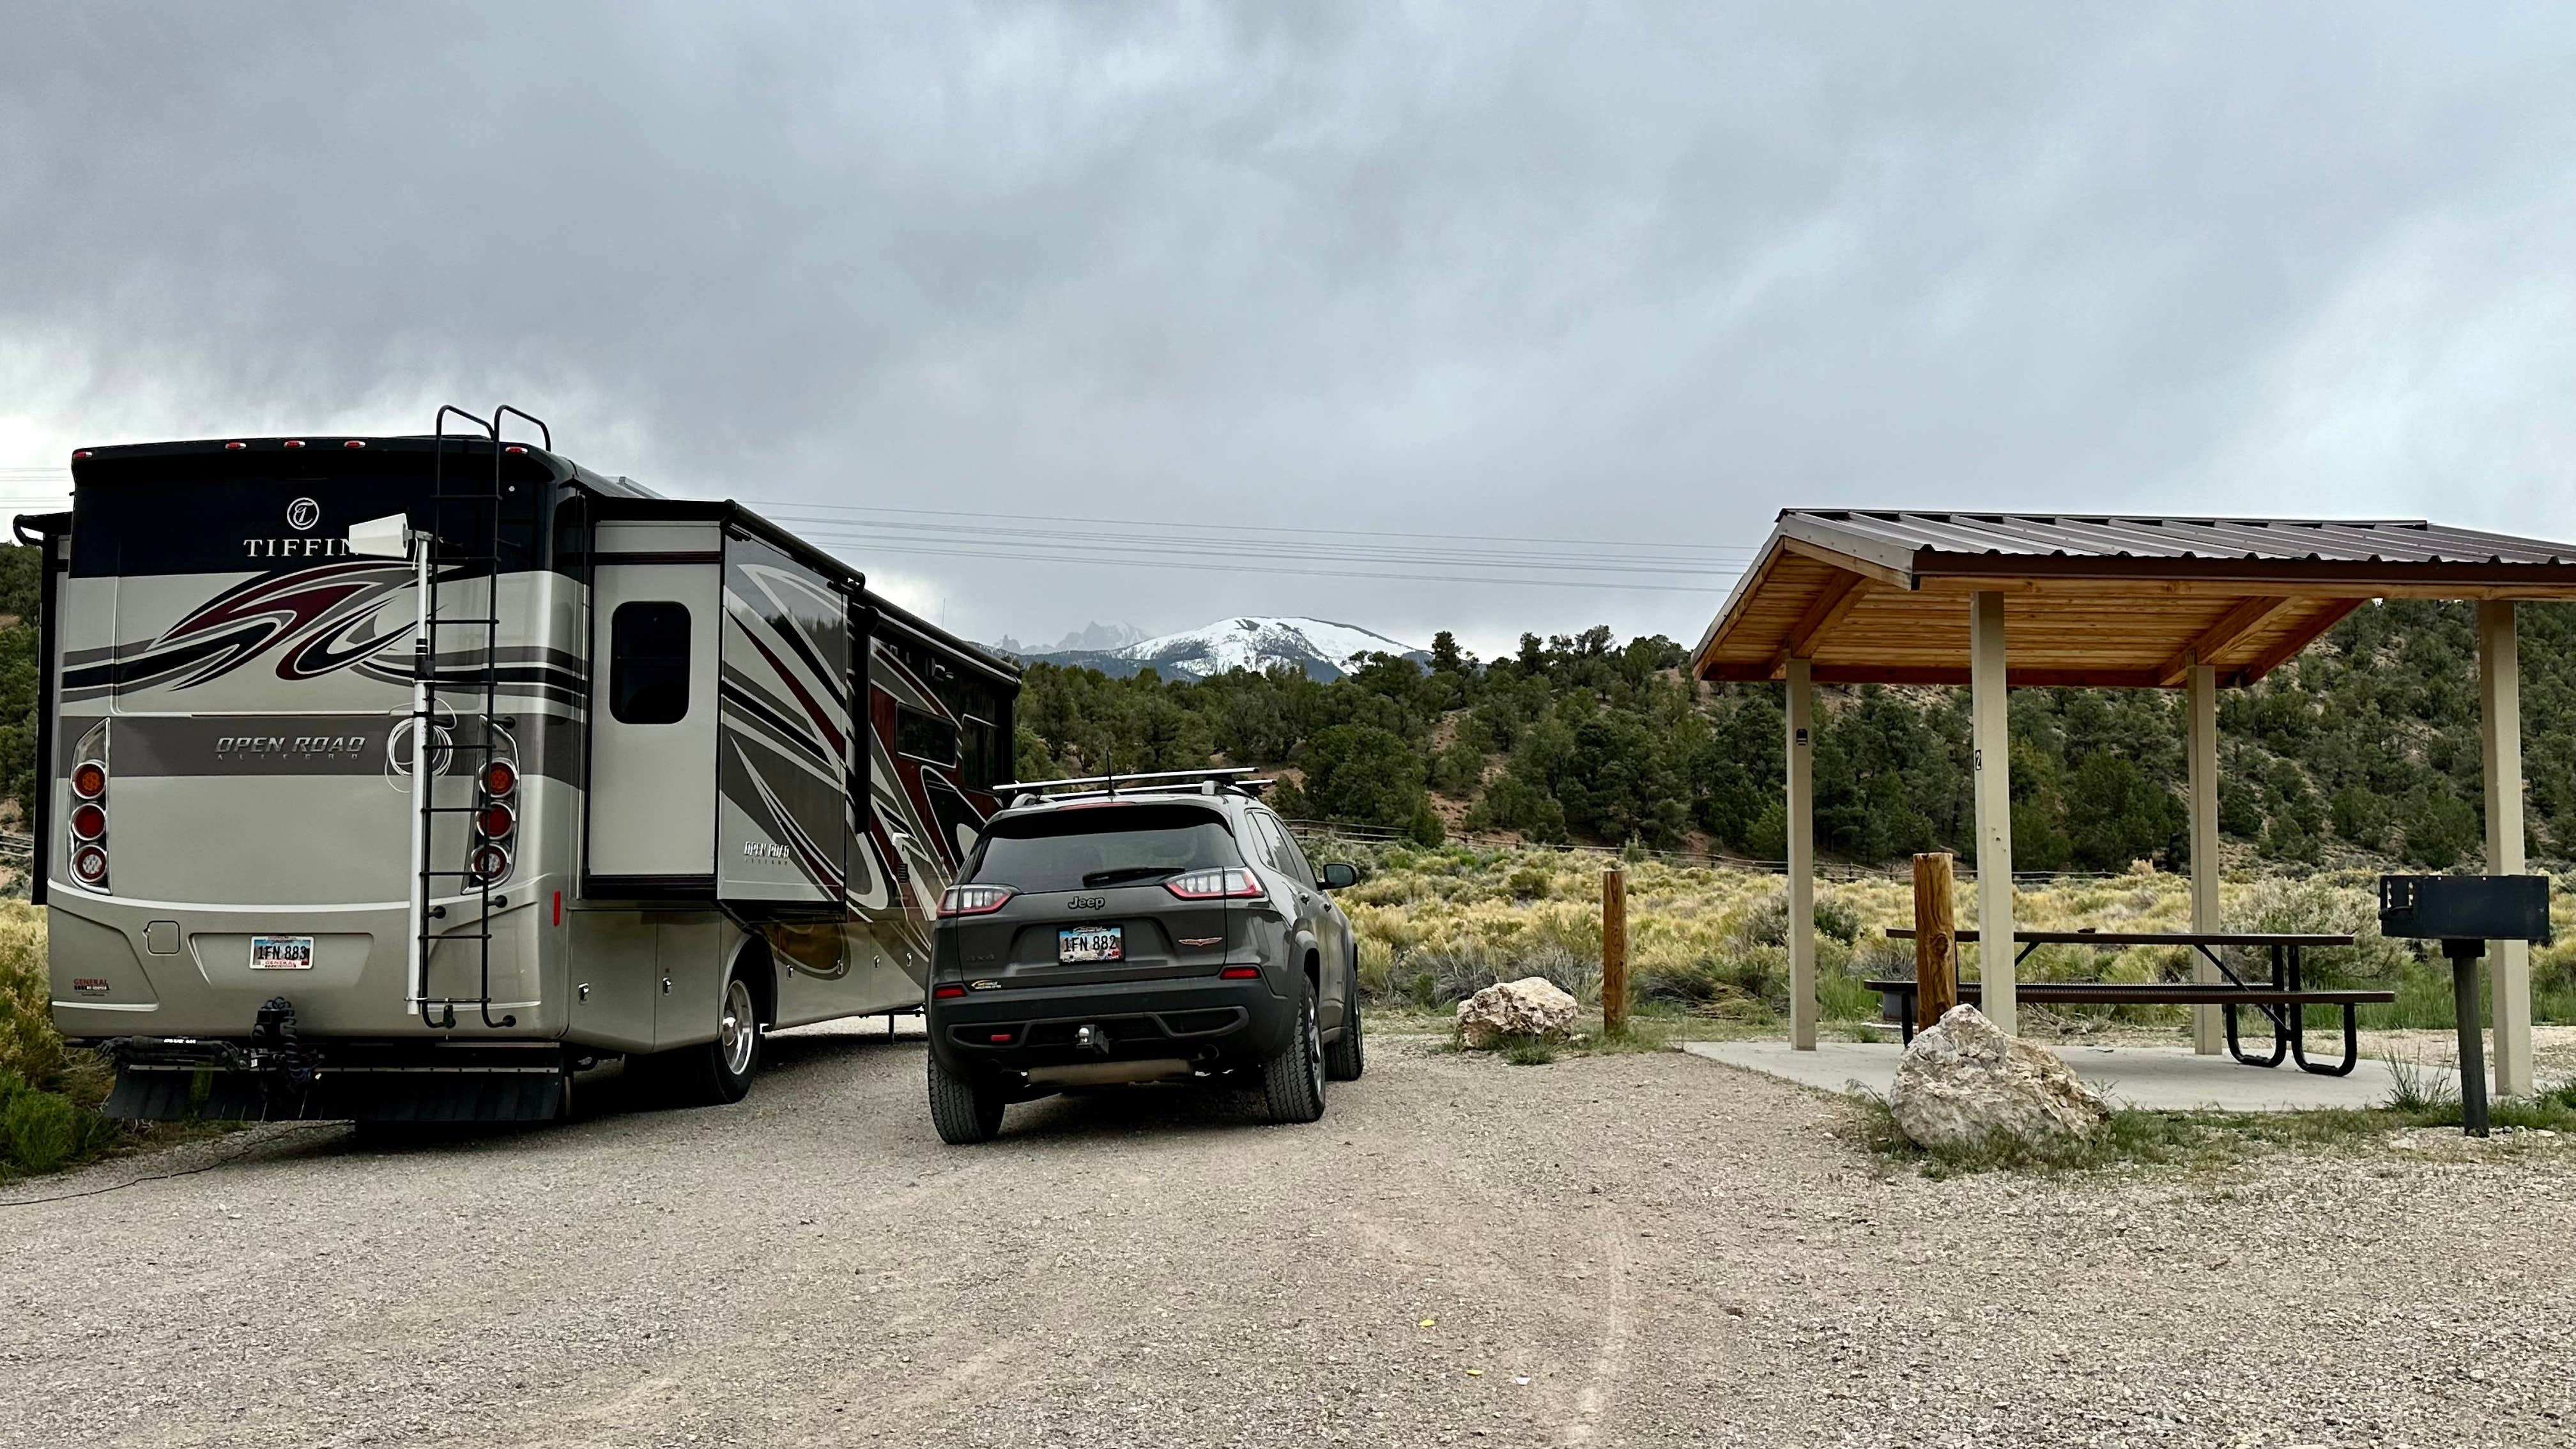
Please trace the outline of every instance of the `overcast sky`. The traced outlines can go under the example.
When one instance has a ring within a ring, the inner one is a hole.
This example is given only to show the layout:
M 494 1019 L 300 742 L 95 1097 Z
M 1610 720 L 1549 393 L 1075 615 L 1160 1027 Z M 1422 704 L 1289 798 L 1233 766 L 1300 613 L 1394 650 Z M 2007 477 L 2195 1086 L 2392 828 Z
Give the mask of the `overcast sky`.
M 513 401 L 550 419 L 561 452 L 674 494 L 752 499 L 810 521 L 884 590 L 974 637 L 1049 638 L 1095 618 L 1171 630 L 1230 613 L 1317 614 L 1420 642 L 1447 626 L 1480 650 L 1597 623 L 1694 639 L 1783 505 L 2419 516 L 2561 537 L 2576 535 L 2576 9 L 2564 6 L 1517 6 L 667 6 L 114 5 L 0 0 L 0 496 L 40 500 L 74 444 L 207 435 L 421 430 L 436 403 Z M 1156 527 L 1164 524 L 1219 569 L 997 559 L 997 548 L 1099 558 Z M 1258 526 L 1350 530 L 1236 544 Z M 1641 556 L 1698 574 L 1604 573 Z

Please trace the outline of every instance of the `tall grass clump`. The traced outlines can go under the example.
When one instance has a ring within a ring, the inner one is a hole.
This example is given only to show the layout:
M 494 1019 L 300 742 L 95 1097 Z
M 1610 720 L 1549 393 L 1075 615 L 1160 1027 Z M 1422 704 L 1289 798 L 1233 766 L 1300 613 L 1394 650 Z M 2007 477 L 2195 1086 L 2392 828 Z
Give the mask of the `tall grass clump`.
M 107 1076 L 94 1062 L 72 1057 L 52 1027 L 43 917 L 40 910 L 22 902 L 0 902 L 0 1178 L 53 1171 L 104 1152 L 128 1139 L 129 1130 L 93 1111 L 106 1094 Z

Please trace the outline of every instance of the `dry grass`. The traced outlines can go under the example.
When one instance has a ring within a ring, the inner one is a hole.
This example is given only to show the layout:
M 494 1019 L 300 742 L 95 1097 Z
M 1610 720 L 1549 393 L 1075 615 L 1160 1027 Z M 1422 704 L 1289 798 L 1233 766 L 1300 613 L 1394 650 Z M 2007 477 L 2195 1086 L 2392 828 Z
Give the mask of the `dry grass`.
M 1590 1004 L 1598 1004 L 1600 854 L 1548 850 L 1344 846 L 1339 853 L 1369 868 L 1368 878 L 1341 898 L 1359 934 L 1362 980 L 1374 1006 L 1441 1007 L 1493 980 L 1544 974 Z M 1785 893 L 1780 877 L 1752 870 L 1646 860 L 1626 864 L 1632 992 L 1640 1012 L 1673 1011 L 1713 1021 L 1768 1026 L 1786 1010 Z M 2357 945 L 2307 953 L 2310 983 L 2383 986 L 2400 993 L 2396 1005 L 2365 1011 L 2368 1028 L 2438 1027 L 2451 1021 L 2447 968 L 2409 943 L 2384 940 L 2376 931 L 2375 875 L 2345 872 L 2231 882 L 2222 888 L 2223 917 L 2232 929 L 2352 934 Z M 1912 974 L 1911 945 L 1885 939 L 1886 928 L 1912 924 L 1911 882 L 1892 876 L 1819 885 L 1819 992 L 1825 1020 L 1849 1024 L 1876 1020 L 1879 1000 L 1859 984 L 1865 977 Z M 2017 925 L 2026 929 L 2158 932 L 2189 927 L 2188 881 L 2141 870 L 2125 876 L 2022 885 L 2016 892 Z M 2186 947 L 2047 946 L 2022 962 L 2023 979 L 2171 980 L 2191 976 L 2194 956 Z M 2535 1017 L 2576 1021 L 2576 896 L 2558 899 L 2563 944 L 2534 952 Z M 2179 1030 L 2188 1022 L 2183 1007 L 2068 1008 L 2057 1014 L 2076 1032 L 2114 1024 Z M 2232 955 L 2230 965 L 2250 980 L 2269 972 L 2260 952 Z M 1962 885 L 1958 907 L 1962 926 L 1975 925 L 1974 890 Z

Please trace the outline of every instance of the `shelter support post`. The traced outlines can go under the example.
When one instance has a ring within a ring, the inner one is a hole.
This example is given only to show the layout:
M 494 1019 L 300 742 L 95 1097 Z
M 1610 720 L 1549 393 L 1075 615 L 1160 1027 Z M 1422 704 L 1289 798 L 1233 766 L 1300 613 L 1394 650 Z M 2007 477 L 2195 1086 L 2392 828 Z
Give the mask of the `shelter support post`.
M 2187 670 L 2189 851 L 2191 887 L 2191 929 L 2199 934 L 2222 931 L 2221 918 L 2217 764 L 2218 750 L 2216 670 L 2213 665 L 2195 662 Z M 2194 1050 L 2201 1055 L 2216 1055 L 2222 1048 L 2221 1008 L 2213 1004 L 2192 1007 Z M 2219 981 L 2218 965 L 2203 952 L 2191 952 L 2196 983 L 2213 985 Z
M 2478 604 L 2478 647 L 2482 732 L 2486 864 L 2489 874 L 2522 874 L 2525 868 L 2518 654 L 2515 604 L 2509 600 L 2487 600 Z M 2527 1096 L 2533 1091 L 2529 947 L 2522 941 L 2498 941 L 2489 944 L 2493 1031 L 2493 1083 L 2497 1096 Z
M 1812 662 L 1794 657 L 1785 664 L 1787 704 L 1787 829 L 1791 1034 L 1793 1050 L 1816 1050 L 1818 1008 L 1815 969 L 1812 749 Z
M 1982 591 L 1971 594 L 1971 717 L 1975 815 L 1981 1010 L 2002 1032 L 2017 1035 L 2016 963 L 2015 959 L 2004 592 Z

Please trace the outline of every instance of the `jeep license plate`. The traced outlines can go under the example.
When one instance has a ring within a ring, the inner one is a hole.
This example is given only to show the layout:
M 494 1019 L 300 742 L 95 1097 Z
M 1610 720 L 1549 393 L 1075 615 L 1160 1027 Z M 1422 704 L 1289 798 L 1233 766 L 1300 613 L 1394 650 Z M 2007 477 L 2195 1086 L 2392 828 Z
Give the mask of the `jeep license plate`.
M 1123 926 L 1099 926 L 1061 929 L 1059 933 L 1059 963 L 1081 963 L 1123 960 Z
M 255 936 L 251 938 L 249 966 L 255 970 L 310 970 L 313 965 L 313 938 L 309 936 Z

